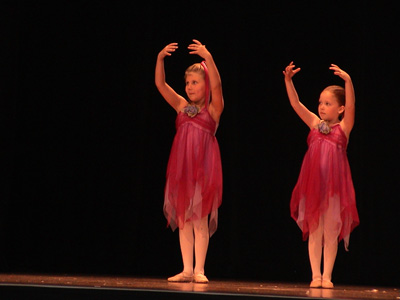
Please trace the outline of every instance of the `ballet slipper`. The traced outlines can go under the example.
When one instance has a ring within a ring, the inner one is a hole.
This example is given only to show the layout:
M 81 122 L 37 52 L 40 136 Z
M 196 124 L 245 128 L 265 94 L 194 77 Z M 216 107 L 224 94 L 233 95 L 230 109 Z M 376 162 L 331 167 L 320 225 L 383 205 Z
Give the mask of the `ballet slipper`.
M 324 279 L 323 281 L 322 279 L 322 288 L 332 289 L 334 287 L 333 283 L 329 280 Z
M 171 282 L 192 282 L 193 278 L 193 275 L 189 275 L 186 273 L 182 272 L 174 276 L 168 278 L 168 281 Z
M 193 280 L 196 283 L 208 283 L 209 281 L 205 275 L 201 273 L 198 273 L 194 275 Z
M 321 279 L 315 279 L 310 283 L 310 287 L 313 288 L 320 288 L 322 286 L 322 282 Z

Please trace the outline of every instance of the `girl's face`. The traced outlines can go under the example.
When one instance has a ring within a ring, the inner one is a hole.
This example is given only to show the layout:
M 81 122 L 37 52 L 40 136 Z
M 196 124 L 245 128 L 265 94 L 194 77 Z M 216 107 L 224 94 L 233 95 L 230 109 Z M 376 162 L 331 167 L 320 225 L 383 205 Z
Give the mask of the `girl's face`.
M 344 112 L 344 106 L 340 105 L 339 104 L 336 97 L 329 91 L 323 91 L 320 95 L 318 110 L 319 115 L 321 119 L 328 122 L 329 123 L 334 123 L 332 124 L 339 122 L 339 118 L 340 114 Z
M 187 74 L 186 79 L 186 83 L 185 90 L 190 101 L 195 103 L 199 103 L 205 100 L 205 89 L 206 87 L 204 77 L 200 74 L 193 72 Z

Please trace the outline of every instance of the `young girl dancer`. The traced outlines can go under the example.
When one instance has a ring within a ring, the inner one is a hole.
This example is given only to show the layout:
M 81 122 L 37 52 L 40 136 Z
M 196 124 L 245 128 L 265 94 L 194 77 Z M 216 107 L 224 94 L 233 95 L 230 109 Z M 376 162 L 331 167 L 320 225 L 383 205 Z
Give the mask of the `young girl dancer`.
M 183 262 L 183 271 L 175 276 L 168 278 L 168 281 L 177 282 L 188 282 L 207 283 L 209 279 L 205 276 L 204 268 L 209 238 L 217 230 L 218 209 L 222 201 L 222 170 L 219 146 L 215 135 L 224 106 L 221 81 L 218 70 L 210 53 L 199 41 L 193 39 L 193 43 L 188 46 L 189 54 L 196 54 L 205 60 L 201 63 L 197 63 L 189 67 L 185 73 L 185 90 L 189 100 L 177 94 L 165 81 L 164 58 L 171 55 L 178 47 L 177 43 L 168 44 L 158 55 L 155 72 L 155 84 L 162 96 L 177 111 L 176 126 L 176 133 L 171 150 L 167 168 L 164 205 L 164 213 L 169 225 L 173 230 L 179 227 L 179 235 L 180 245 Z M 193 269 L 194 259 L 195 257 L 195 265 Z
M 352 81 L 349 75 L 336 65 L 331 64 L 330 69 L 345 81 L 345 88 L 335 85 L 326 87 L 320 94 L 318 110 L 319 117 L 310 111 L 300 102 L 292 80 L 293 76 L 300 71 L 300 67 L 296 69 L 292 61 L 283 71 L 287 93 L 292 107 L 310 129 L 307 141 L 308 149 L 305 155 L 297 183 L 292 193 L 290 205 L 291 215 L 302 231 L 304 240 L 309 239 L 308 245 L 312 276 L 310 287 L 334 288 L 331 278 L 339 241 L 343 238 L 346 251 L 348 246 L 351 231 L 360 223 L 356 207 L 355 194 L 349 165 L 346 150 L 350 134 L 354 124 L 355 112 L 355 96 Z M 323 251 L 323 274 L 321 274 L 322 249 Z

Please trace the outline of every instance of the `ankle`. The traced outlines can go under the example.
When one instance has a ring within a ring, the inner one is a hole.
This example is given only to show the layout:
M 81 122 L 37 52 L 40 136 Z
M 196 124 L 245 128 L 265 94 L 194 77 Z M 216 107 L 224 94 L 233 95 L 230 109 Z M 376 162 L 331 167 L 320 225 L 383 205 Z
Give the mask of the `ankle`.
M 204 276 L 205 272 L 204 269 L 198 269 L 200 270 L 195 269 L 194 272 L 194 274 L 203 274 Z
M 183 270 L 182 273 L 184 275 L 189 277 L 194 275 L 192 274 L 194 274 L 192 270 Z

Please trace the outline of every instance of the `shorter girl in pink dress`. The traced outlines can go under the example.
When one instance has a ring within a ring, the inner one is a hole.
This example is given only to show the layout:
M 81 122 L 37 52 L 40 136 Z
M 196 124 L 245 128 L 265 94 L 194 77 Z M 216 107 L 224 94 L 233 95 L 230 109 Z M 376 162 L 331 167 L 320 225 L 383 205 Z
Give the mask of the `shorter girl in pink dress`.
M 292 80 L 293 76 L 300 71 L 300 67 L 296 69 L 292 61 L 284 71 L 286 90 L 292 107 L 302 120 L 309 126 L 310 130 L 307 141 L 308 149 L 305 155 L 297 183 L 292 193 L 290 205 L 291 215 L 302 231 L 304 240 L 309 239 L 308 245 L 312 276 L 310 287 L 334 288 L 331 278 L 339 241 L 343 238 L 346 251 L 347 250 L 351 231 L 359 224 L 359 219 L 356 204 L 354 189 L 346 151 L 350 133 L 354 125 L 355 111 L 355 95 L 351 77 L 336 65 L 332 64 L 330 69 L 345 81 L 345 88 L 333 85 L 324 89 L 320 95 L 318 110 L 319 117 L 310 111 L 300 102 Z M 321 276 L 322 249 L 323 251 L 323 272 Z
M 204 268 L 208 245 L 210 236 L 216 231 L 218 222 L 218 209 L 222 201 L 222 170 L 219 146 L 215 135 L 224 106 L 221 81 L 218 70 L 210 53 L 199 41 L 193 39 L 193 43 L 188 46 L 189 54 L 197 54 L 205 60 L 201 63 L 197 63 L 189 67 L 185 73 L 186 91 L 189 101 L 175 92 L 165 81 L 164 58 L 171 55 L 178 47 L 178 43 L 172 43 L 168 45 L 158 54 L 155 73 L 155 83 L 163 98 L 177 111 L 176 126 L 177 131 L 173 143 L 168 163 L 166 180 L 164 206 L 164 213 L 169 225 L 173 230 L 179 227 L 179 237 L 183 263 L 183 271 L 167 280 L 173 282 L 187 282 L 208 283 Z

